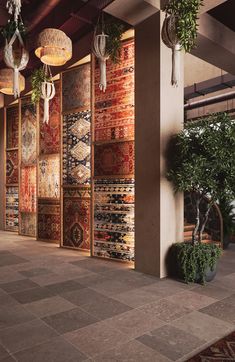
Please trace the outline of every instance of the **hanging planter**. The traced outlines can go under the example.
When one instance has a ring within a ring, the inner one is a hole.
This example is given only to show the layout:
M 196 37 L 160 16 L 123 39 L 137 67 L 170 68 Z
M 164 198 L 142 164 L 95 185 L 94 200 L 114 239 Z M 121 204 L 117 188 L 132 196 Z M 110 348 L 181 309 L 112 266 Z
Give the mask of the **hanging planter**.
M 95 55 L 99 62 L 100 72 L 100 78 L 99 87 L 101 91 L 105 92 L 107 87 L 106 70 L 106 63 L 109 58 L 113 63 L 118 63 L 120 59 L 121 49 L 121 42 L 122 34 L 124 30 L 124 27 L 122 23 L 118 22 L 112 18 L 110 18 L 106 21 L 104 20 L 104 16 L 102 13 L 101 23 L 99 19 L 95 29 L 93 43 L 92 47 L 94 55 Z
M 43 123 L 49 123 L 49 103 L 51 99 L 55 96 L 55 90 L 54 81 L 53 83 L 50 67 L 44 64 L 43 68 L 42 68 L 35 70 L 32 76 L 32 94 L 31 98 L 33 103 L 35 104 L 40 101 L 41 97 L 44 101 L 44 110 Z
M 14 15 L 14 20 L 17 24 L 21 11 L 21 0 L 7 0 L 6 7 L 9 13 L 9 14 Z
M 3 52 L 4 60 L 6 64 L 9 68 L 13 69 L 13 88 L 14 92 L 13 93 L 15 98 L 20 97 L 20 71 L 24 69 L 28 65 L 29 56 L 28 52 L 25 48 L 23 38 L 25 34 L 25 29 L 22 21 L 18 23 L 14 21 L 9 21 L 5 28 L 0 31 L 5 38 L 5 46 Z M 19 42 L 19 47 L 17 44 L 17 51 L 13 49 L 15 42 Z
M 35 51 L 36 56 L 41 60 L 44 64 L 52 66 L 60 66 L 64 65 L 67 61 L 71 59 L 72 55 L 72 42 L 70 38 L 62 31 L 57 29 L 51 28 L 46 28 L 39 34 L 37 43 L 37 47 Z
M 179 81 L 180 77 L 180 52 L 183 48 L 186 52 L 190 52 L 195 45 L 197 36 L 197 30 L 198 26 L 197 22 L 199 10 L 203 4 L 202 0 L 181 1 L 177 0 L 170 0 L 165 10 L 166 14 L 166 17 L 163 24 L 162 33 L 162 39 L 165 45 L 171 49 L 172 49 L 172 73 L 171 82 L 173 86 L 178 86 Z
M 13 75 L 13 70 L 8 68 L 3 68 L 5 69 L 0 69 L 0 92 L 5 94 L 8 95 L 12 95 L 14 94 Z M 23 75 L 19 74 L 19 84 L 20 92 L 22 92 L 25 88 L 25 77 L 24 79 Z

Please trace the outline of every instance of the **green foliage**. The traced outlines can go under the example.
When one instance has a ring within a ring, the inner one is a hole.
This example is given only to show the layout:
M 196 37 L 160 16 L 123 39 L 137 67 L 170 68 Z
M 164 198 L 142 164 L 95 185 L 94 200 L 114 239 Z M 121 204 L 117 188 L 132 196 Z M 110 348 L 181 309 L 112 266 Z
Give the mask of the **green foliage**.
M 18 24 L 13 20 L 9 21 L 8 21 L 7 25 L 0 30 L 3 37 L 9 41 L 14 34 L 18 26 L 18 29 L 23 39 L 24 38 L 25 38 L 26 33 L 26 29 L 22 21 L 21 20 Z
M 219 200 L 219 206 L 223 219 L 223 229 L 224 237 L 233 235 L 235 232 L 235 213 L 234 211 L 235 209 L 231 202 L 231 200 L 226 199 L 228 198 L 224 198 Z
M 190 243 L 175 243 L 172 247 L 176 256 L 177 263 L 180 271 L 180 276 L 186 283 L 193 282 L 205 283 L 205 272 L 209 267 L 212 272 L 216 265 L 217 261 L 220 256 L 222 251 L 217 245 L 213 244 L 198 244 L 194 245 Z
M 167 178 L 173 182 L 176 191 L 182 191 L 195 192 L 201 195 L 208 196 L 213 202 L 226 198 L 234 201 L 235 197 L 235 121 L 230 119 L 226 113 L 220 113 L 218 114 L 213 114 L 204 119 L 194 122 L 188 123 L 183 131 L 174 137 L 169 148 L 169 160 Z
M 190 52 L 193 47 L 194 49 L 197 36 L 197 32 L 198 26 L 197 22 L 198 18 L 198 13 L 200 8 L 203 4 L 203 0 L 170 0 L 165 10 L 167 14 L 176 16 L 177 22 L 177 35 L 179 39 L 181 45 L 185 50 L 186 52 Z
M 44 81 L 49 81 L 49 76 L 46 75 L 43 69 L 44 68 L 35 69 L 31 77 L 32 92 L 31 99 L 34 104 L 35 104 L 40 101 L 41 95 L 41 86 Z

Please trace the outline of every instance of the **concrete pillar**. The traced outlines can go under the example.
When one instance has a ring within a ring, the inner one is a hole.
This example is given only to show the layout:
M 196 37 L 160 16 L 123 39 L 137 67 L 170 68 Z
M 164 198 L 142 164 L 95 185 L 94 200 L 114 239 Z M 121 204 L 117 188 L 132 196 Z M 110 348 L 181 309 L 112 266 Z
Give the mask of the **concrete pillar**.
M 165 152 L 167 143 L 171 136 L 181 130 L 183 126 L 183 59 L 182 60 L 182 76 L 178 88 L 171 87 L 172 52 L 161 42 L 161 30 L 164 17 L 164 13 L 160 11 L 135 27 L 136 42 L 136 62 L 135 69 L 136 87 L 135 91 L 136 127 L 135 131 L 136 151 L 136 169 L 135 173 L 136 181 L 135 221 L 136 233 L 135 237 L 136 243 L 136 270 L 163 278 L 167 275 L 166 262 L 167 253 L 171 244 L 183 240 L 183 198 L 181 194 L 175 195 L 172 186 L 165 178 Z

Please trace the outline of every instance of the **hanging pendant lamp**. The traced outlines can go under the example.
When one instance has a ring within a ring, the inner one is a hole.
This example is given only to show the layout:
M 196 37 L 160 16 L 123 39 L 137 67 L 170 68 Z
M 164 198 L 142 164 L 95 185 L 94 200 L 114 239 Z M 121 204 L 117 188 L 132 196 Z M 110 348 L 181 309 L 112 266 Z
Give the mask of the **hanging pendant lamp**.
M 3 68 L 5 69 L 0 69 L 0 92 L 5 94 L 8 95 L 13 95 L 14 93 L 14 87 L 13 80 L 14 76 L 13 75 L 14 71 L 13 70 L 8 68 Z M 19 91 L 22 92 L 25 88 L 25 80 L 24 76 L 19 73 Z
M 35 51 L 36 56 L 45 64 L 53 66 L 59 66 L 64 65 L 67 61 L 71 59 L 72 55 L 72 42 L 70 38 L 62 31 L 57 29 L 51 28 L 45 28 L 39 35 L 37 44 L 37 48 Z

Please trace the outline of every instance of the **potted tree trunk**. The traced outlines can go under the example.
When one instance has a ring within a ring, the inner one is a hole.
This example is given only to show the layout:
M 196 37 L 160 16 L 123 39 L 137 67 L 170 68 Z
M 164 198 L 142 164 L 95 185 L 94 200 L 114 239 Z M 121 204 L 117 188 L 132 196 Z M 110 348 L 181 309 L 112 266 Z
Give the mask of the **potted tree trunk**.
M 202 236 L 207 223 L 210 211 L 214 203 L 226 197 L 226 198 L 235 199 L 235 121 L 231 119 L 225 112 L 218 114 L 213 114 L 196 122 L 192 122 L 188 123 L 183 131 L 175 136 L 169 144 L 168 153 L 168 168 L 167 177 L 174 185 L 175 191 L 188 192 L 192 194 L 196 210 L 195 227 L 192 233 L 192 237 L 191 242 L 178 243 L 173 245 L 174 254 L 178 265 L 178 273 L 183 280 L 187 282 L 200 282 L 209 281 L 214 277 L 216 270 L 216 263 L 221 253 L 221 249 L 213 243 L 205 245 L 202 241 Z M 209 200 L 206 209 L 200 205 L 206 196 Z

